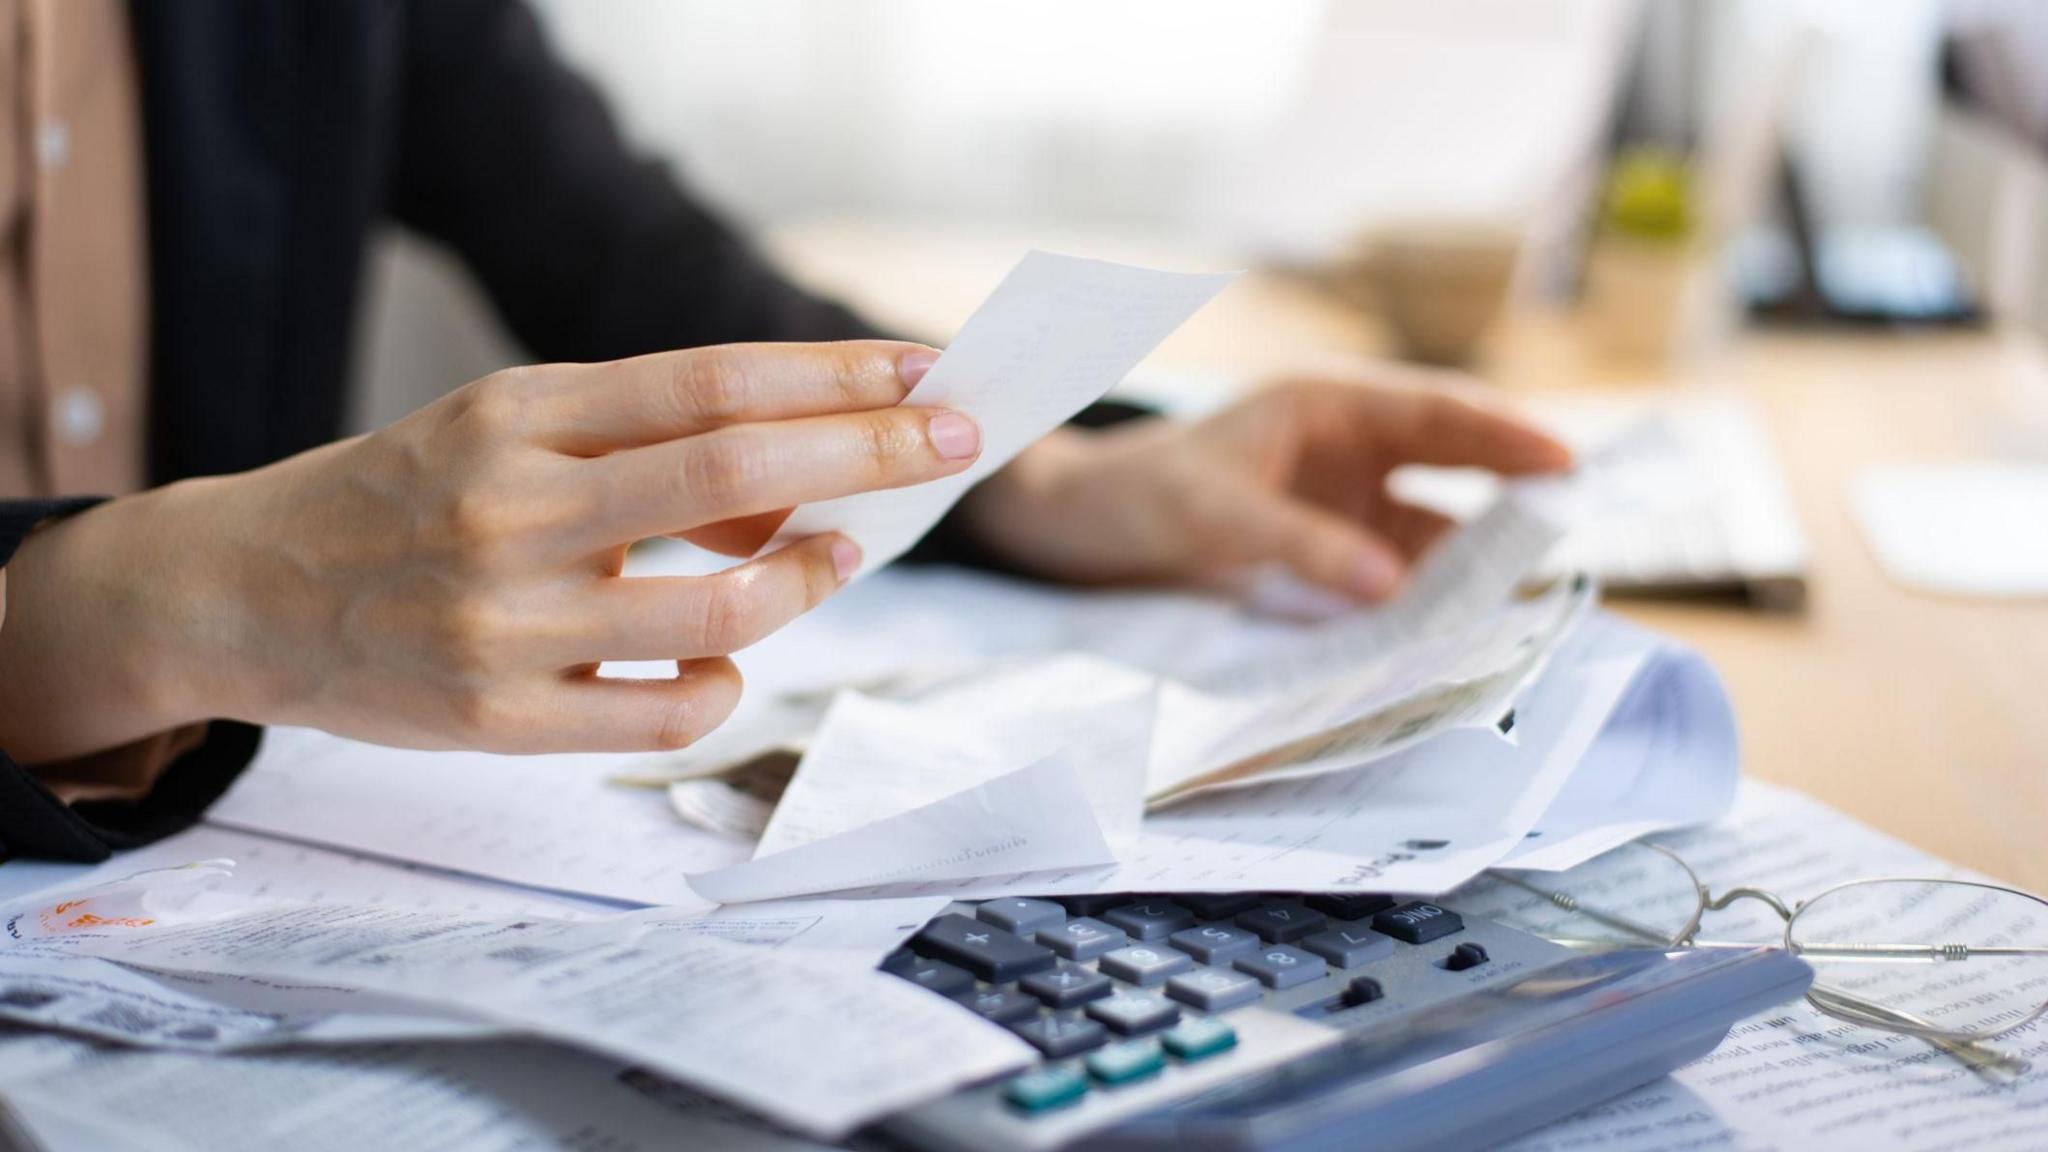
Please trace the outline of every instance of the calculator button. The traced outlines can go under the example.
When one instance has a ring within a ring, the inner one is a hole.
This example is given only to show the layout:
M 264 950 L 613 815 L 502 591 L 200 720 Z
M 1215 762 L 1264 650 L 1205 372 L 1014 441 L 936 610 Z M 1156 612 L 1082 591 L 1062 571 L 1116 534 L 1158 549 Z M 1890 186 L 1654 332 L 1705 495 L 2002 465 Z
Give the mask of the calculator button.
M 1028 937 L 1040 929 L 1062 922 L 1067 914 L 1064 908 L 1050 901 L 1019 897 L 990 900 L 978 906 L 975 913 L 978 919 L 1018 935 Z
M 1094 917 L 1104 911 L 1131 902 L 1131 897 L 1123 894 L 1087 894 L 1083 895 L 1054 897 L 1054 901 L 1064 907 L 1069 915 L 1077 917 Z
M 1372 925 L 1375 930 L 1410 944 L 1423 944 L 1463 930 L 1462 919 L 1458 914 L 1427 902 L 1410 902 L 1381 912 L 1373 917 Z
M 1276 905 L 1265 906 L 1236 916 L 1236 924 L 1254 932 L 1269 943 L 1286 944 L 1321 930 L 1327 924 L 1327 918 L 1322 914 L 1298 905 Z
M 1184 1061 L 1194 1062 L 1235 1048 L 1237 1038 L 1234 1028 L 1223 1021 L 1205 1018 L 1198 1018 L 1185 1021 L 1162 1035 L 1160 1041 L 1167 1051 Z
M 1393 939 L 1359 923 L 1338 923 L 1328 930 L 1305 938 L 1301 943 L 1301 947 L 1320 956 L 1334 967 L 1348 969 L 1391 955 L 1395 948 Z
M 1122 990 L 1110 997 L 1093 1002 L 1086 1006 L 1086 1014 L 1121 1034 L 1132 1035 L 1170 1026 L 1179 1020 L 1181 1009 L 1154 991 Z
M 1202 920 L 1225 920 L 1259 906 L 1263 899 L 1258 893 L 1236 893 L 1204 894 L 1190 893 L 1173 896 L 1174 901 L 1187 908 Z
M 947 914 L 932 920 L 912 939 L 912 948 L 921 954 L 963 967 L 983 980 L 993 983 L 1005 983 L 1055 965 L 1053 952 L 994 926 L 959 914 Z
M 1102 1024 L 1086 1018 L 1047 1015 L 1036 1019 L 1010 1024 L 1010 1029 L 1050 1059 L 1058 1059 L 1092 1050 L 1106 1042 L 1107 1035 Z
M 998 1023 L 1010 1023 L 1037 1016 L 1040 1001 L 1013 988 L 990 988 L 985 990 L 956 997 L 958 1001 L 980 1016 Z
M 1445 962 L 1444 967 L 1451 971 L 1465 971 L 1486 964 L 1490 958 L 1484 947 L 1476 943 L 1467 942 L 1459 944 Z
M 1162 939 L 1177 931 L 1190 926 L 1196 921 L 1193 913 L 1171 902 L 1161 899 L 1131 905 L 1104 912 L 1101 919 L 1125 932 L 1136 941 L 1147 941 Z
M 1258 1000 L 1263 995 L 1259 981 L 1250 975 L 1221 968 L 1205 968 L 1169 978 L 1164 992 L 1170 998 L 1205 1011 L 1214 1012 L 1225 1010 Z
M 1378 979 L 1370 976 L 1359 976 L 1352 980 L 1343 995 L 1342 1003 L 1349 1007 L 1353 1007 L 1381 1000 L 1385 995 L 1384 987 Z
M 1253 976 L 1268 987 L 1276 990 L 1289 988 L 1317 979 L 1325 974 L 1326 963 L 1318 957 L 1286 945 L 1274 945 L 1250 956 L 1238 958 L 1233 964 L 1236 968 Z
M 1167 942 L 1206 964 L 1226 963 L 1238 956 L 1248 954 L 1262 944 L 1256 933 L 1244 929 L 1222 924 L 1210 924 L 1187 929 L 1174 933 Z
M 1148 1038 L 1122 1041 L 1104 1048 L 1087 1057 L 1086 1064 L 1089 1071 L 1096 1079 L 1107 1085 L 1126 1083 L 1157 1073 L 1164 1066 L 1165 1058 L 1158 1041 Z
M 1104 974 L 1142 986 L 1159 984 L 1171 976 L 1191 969 L 1194 965 L 1192 958 L 1185 953 L 1160 945 L 1134 945 L 1106 953 L 1100 958 L 1099 969 Z
M 975 984 L 974 977 L 965 970 L 941 961 L 916 957 L 913 962 L 891 973 L 943 996 L 953 996 L 972 990 Z
M 1005 1085 L 1004 1097 L 1019 1110 L 1029 1113 L 1041 1112 L 1067 1105 L 1082 1098 L 1089 1089 L 1089 1080 L 1080 1068 L 1072 1065 L 1054 1065 L 1038 1068 L 1014 1077 Z
M 879 967 L 882 971 L 894 975 L 901 975 L 910 968 L 921 962 L 921 958 L 907 948 L 899 948 L 883 959 Z
M 1338 920 L 1360 920 L 1371 916 L 1394 905 L 1396 901 L 1392 897 L 1376 894 L 1344 893 L 1310 895 L 1304 899 L 1307 906 Z
M 1035 974 L 1020 981 L 1019 987 L 1054 1009 L 1072 1008 L 1112 994 L 1116 986 L 1109 978 L 1087 968 L 1063 962 L 1054 970 Z
M 1040 930 L 1035 937 L 1037 941 L 1069 960 L 1082 961 L 1092 959 L 1128 943 L 1128 939 L 1123 932 L 1102 921 L 1086 916 L 1068 920 L 1065 924 Z

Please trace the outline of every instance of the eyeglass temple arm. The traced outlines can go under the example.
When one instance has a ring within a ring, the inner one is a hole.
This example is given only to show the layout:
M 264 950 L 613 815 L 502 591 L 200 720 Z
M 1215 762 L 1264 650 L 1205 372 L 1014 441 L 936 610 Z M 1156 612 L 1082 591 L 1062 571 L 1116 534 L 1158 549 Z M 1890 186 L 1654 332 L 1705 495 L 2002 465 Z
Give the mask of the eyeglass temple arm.
M 2048 947 L 2028 946 L 1977 946 L 1961 944 L 1871 944 L 1813 943 L 1797 942 L 1793 947 L 1794 954 L 1824 959 L 1898 959 L 1938 961 L 1962 961 L 1978 957 L 2048 956 Z
M 2018 1077 L 2030 1068 L 2029 1062 L 1972 1040 L 1927 1034 L 1939 1027 L 1911 1013 L 1887 1007 L 1826 985 L 1814 984 L 1809 988 L 1807 999 L 1816 1008 L 1839 1019 L 1885 1030 L 1901 1025 L 1918 1030 L 1910 1033 L 1961 1061 L 1974 1070 Z
M 1582 915 L 1617 930 L 1635 935 L 1647 942 L 1654 942 L 1661 946 L 1668 946 L 1674 942 L 1669 933 L 1641 923 L 1623 915 L 1583 903 L 1569 893 L 1548 891 L 1506 872 L 1494 872 L 1494 877 L 1542 898 L 1564 911 Z

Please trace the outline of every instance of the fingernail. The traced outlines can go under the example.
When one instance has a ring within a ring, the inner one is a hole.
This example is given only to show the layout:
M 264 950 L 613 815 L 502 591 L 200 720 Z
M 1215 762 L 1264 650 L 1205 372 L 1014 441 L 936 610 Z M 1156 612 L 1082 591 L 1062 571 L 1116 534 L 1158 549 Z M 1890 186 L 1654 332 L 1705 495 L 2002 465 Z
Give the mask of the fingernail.
M 939 357 L 940 352 L 927 348 L 917 348 L 903 354 L 898 361 L 899 376 L 906 389 L 915 388 Z
M 858 569 L 863 555 L 858 545 L 848 539 L 841 538 L 832 542 L 829 550 L 838 580 L 843 584 L 849 580 Z
M 1373 600 L 1383 599 L 1393 591 L 1400 579 L 1400 568 L 1389 556 L 1379 550 L 1367 550 L 1360 553 L 1358 559 L 1354 562 L 1353 583 L 1354 590 L 1365 599 Z
M 942 457 L 951 460 L 970 458 L 978 453 L 981 439 L 978 427 L 970 418 L 955 412 L 943 412 L 932 417 L 928 425 L 928 434 L 934 447 Z

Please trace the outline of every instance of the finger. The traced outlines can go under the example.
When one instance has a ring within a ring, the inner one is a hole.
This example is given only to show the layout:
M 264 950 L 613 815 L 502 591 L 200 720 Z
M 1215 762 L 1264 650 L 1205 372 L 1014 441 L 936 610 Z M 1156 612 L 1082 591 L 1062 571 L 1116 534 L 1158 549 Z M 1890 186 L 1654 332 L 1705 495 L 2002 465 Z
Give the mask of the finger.
M 1432 510 L 1408 504 L 1389 501 L 1370 520 L 1370 527 L 1395 548 L 1407 561 L 1412 562 L 1423 554 L 1444 534 L 1457 525 L 1455 521 Z
M 540 745 L 527 751 L 634 751 L 671 750 L 689 746 L 716 728 L 736 707 L 743 687 L 738 668 L 727 658 L 680 661 L 675 678 L 632 680 L 578 674 L 546 689 L 539 712 L 549 717 L 545 732 L 534 737 Z
M 836 592 L 860 565 L 860 549 L 843 535 L 827 534 L 796 542 L 760 558 L 711 575 L 691 577 L 630 577 L 604 580 L 574 608 L 576 621 L 551 657 L 563 666 L 609 660 L 693 659 L 735 653 L 765 638 Z
M 685 530 L 677 535 L 701 548 L 727 556 L 738 557 L 750 556 L 775 535 L 794 508 L 785 508 Z
M 1405 572 L 1405 563 L 1394 547 L 1375 533 L 1340 516 L 1292 499 L 1257 493 L 1221 510 L 1224 519 L 1218 527 L 1232 535 L 1237 560 L 1252 562 L 1280 561 L 1304 581 L 1353 599 L 1377 603 L 1395 593 Z
M 590 455 L 673 440 L 732 425 L 883 408 L 898 404 L 939 356 L 929 346 L 870 340 L 827 343 L 735 344 L 662 353 L 606 363 L 550 366 L 531 398 L 531 419 L 547 444 L 574 455 Z
M 582 547 L 597 548 L 871 490 L 901 487 L 955 474 L 969 468 L 980 451 L 980 431 L 969 417 L 945 409 L 899 407 L 867 412 L 729 427 L 678 441 L 616 453 L 580 464 L 593 517 L 577 527 Z
M 1571 466 L 1571 453 L 1565 446 L 1536 427 L 1447 391 L 1403 389 L 1361 390 L 1354 395 L 1371 410 L 1360 414 L 1372 421 L 1376 436 L 1406 462 L 1455 467 L 1478 467 L 1509 475 L 1558 471 Z

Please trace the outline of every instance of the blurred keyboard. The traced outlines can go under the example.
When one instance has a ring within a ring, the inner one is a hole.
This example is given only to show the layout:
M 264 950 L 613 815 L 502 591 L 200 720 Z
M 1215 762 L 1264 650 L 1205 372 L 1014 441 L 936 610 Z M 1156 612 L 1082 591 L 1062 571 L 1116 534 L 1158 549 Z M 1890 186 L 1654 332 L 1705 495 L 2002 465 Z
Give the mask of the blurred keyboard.
M 1037 1067 L 901 1116 L 882 1132 L 894 1142 L 929 1148 L 1038 1149 L 1064 1146 L 1255 1074 L 1287 1067 L 1360 1032 L 1453 1018 L 1455 1007 L 1494 988 L 1525 987 L 1533 976 L 1584 959 L 1558 945 L 1436 903 L 1370 895 L 1183 894 L 1172 896 L 1013 897 L 955 906 L 925 926 L 881 968 L 1012 1030 L 1042 1055 Z M 1671 1065 L 1646 1046 L 1597 1095 L 1559 1083 L 1553 1109 L 1517 1112 L 1531 1124 L 1659 1075 Z M 1719 1004 L 1721 1029 L 1736 1018 L 1734 1005 Z M 1678 1030 L 1666 1030 L 1662 1044 L 1680 1043 Z
M 1546 559 L 1538 576 L 1545 580 L 1567 571 L 1584 571 L 1598 578 L 1606 592 L 1628 595 L 1736 596 L 1765 611 L 1797 611 L 1804 606 L 1807 582 L 1807 548 L 1767 435 L 1751 405 L 1734 397 L 1688 396 L 1654 399 L 1553 399 L 1530 406 L 1532 416 L 1570 443 L 1585 462 L 1577 526 Z M 1465 470 L 1403 469 L 1393 481 L 1401 497 L 1464 518 L 1491 500 L 1493 478 Z

